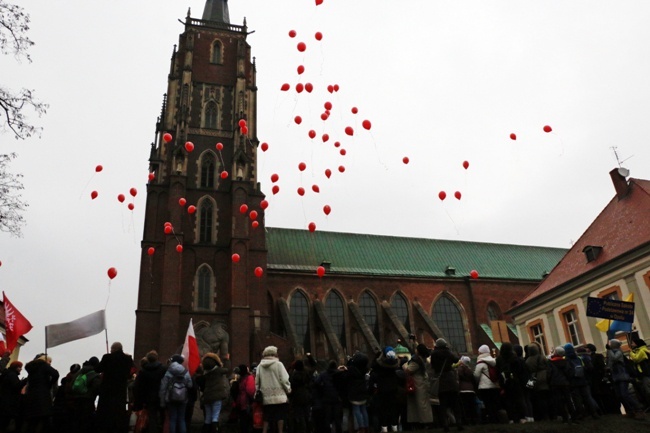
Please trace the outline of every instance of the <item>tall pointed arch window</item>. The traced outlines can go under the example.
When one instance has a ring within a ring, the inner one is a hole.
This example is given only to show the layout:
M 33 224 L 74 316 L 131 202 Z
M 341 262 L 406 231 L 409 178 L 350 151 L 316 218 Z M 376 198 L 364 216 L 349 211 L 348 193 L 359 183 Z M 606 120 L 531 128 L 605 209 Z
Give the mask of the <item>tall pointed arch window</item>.
M 361 296 L 359 302 L 359 307 L 364 320 L 371 330 L 372 330 L 373 334 L 378 341 L 380 340 L 379 333 L 379 323 L 378 318 L 377 305 L 374 298 L 368 292 L 364 292 Z
M 401 294 L 397 293 L 393 297 L 391 304 L 391 308 L 405 328 L 410 332 L 409 313 L 408 306 L 406 300 Z
M 213 205 L 211 201 L 206 199 L 201 203 L 199 213 L 199 243 L 212 243 L 213 225 Z
M 204 110 L 204 128 L 211 129 L 217 129 L 218 109 L 217 105 L 214 101 L 210 101 L 205 105 Z
M 311 351 L 310 342 L 309 315 L 309 305 L 306 297 L 301 291 L 296 291 L 292 296 L 289 304 L 290 312 L 290 319 L 298 338 L 298 342 L 301 343 L 305 352 Z
M 463 323 L 462 315 L 459 309 L 453 301 L 446 296 L 441 296 L 433 307 L 433 320 L 455 350 L 459 352 L 467 352 L 467 346 L 465 336 L 465 329 Z
M 329 320 L 332 327 L 342 346 L 346 347 L 345 317 L 344 312 L 344 304 L 342 298 L 335 292 L 333 291 L 328 294 L 325 304 L 325 311 L 326 315 Z
M 222 51 L 222 45 L 220 41 L 216 41 L 213 43 L 212 50 L 212 54 L 211 63 L 222 64 L 223 60 Z
M 201 167 L 200 188 L 214 188 L 215 170 L 215 159 L 212 153 L 208 152 L 202 156 L 201 161 Z
M 211 269 L 205 265 L 198 269 L 196 277 L 196 295 L 195 300 L 196 310 L 213 310 L 214 306 L 213 297 L 214 299 L 213 282 L 213 275 Z

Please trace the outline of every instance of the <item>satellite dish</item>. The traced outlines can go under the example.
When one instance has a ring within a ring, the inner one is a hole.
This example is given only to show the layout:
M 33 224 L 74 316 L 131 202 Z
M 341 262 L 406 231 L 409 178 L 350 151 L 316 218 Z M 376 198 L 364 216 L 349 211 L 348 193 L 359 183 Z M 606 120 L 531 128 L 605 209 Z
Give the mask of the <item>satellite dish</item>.
M 628 177 L 630 173 L 628 169 L 622 167 L 618 169 L 618 173 L 622 176 L 626 178 Z

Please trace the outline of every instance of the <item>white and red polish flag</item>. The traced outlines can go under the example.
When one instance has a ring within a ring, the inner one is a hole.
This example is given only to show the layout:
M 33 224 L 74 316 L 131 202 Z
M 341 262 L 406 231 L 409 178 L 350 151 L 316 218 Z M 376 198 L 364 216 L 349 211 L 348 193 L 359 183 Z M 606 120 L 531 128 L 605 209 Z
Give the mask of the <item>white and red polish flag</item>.
M 21 314 L 7 298 L 3 291 L 3 301 L 5 313 L 5 320 L 6 344 L 8 352 L 13 352 L 19 338 L 29 332 L 33 327 L 29 321 Z
M 198 345 L 196 339 L 192 321 L 191 318 L 189 324 L 182 351 L 182 355 L 184 359 L 183 365 L 188 369 L 190 375 L 194 375 L 200 363 L 200 358 Z

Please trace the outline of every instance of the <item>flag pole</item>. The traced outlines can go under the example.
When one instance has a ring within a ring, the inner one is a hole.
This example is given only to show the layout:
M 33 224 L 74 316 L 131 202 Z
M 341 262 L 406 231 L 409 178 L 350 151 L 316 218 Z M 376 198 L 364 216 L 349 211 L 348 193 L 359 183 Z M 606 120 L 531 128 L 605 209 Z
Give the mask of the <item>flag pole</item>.
M 47 357 L 48 340 L 47 335 L 47 326 L 44 328 L 45 332 L 45 352 L 44 352 Z
M 104 329 L 105 333 L 105 339 L 106 349 L 106 353 L 109 353 L 108 339 L 107 328 Z

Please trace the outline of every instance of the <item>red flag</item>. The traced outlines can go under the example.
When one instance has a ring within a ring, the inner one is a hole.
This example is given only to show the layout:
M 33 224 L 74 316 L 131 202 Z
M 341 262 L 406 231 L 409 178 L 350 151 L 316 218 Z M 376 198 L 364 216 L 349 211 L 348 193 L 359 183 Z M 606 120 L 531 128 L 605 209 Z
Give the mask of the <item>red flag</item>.
M 196 339 L 192 321 L 191 318 L 189 324 L 182 351 L 182 355 L 184 359 L 183 365 L 188 369 L 190 375 L 194 375 L 200 363 L 200 358 L 198 346 Z
M 3 291 L 3 299 L 5 314 L 5 328 L 7 344 L 7 349 L 9 352 L 13 352 L 19 338 L 29 332 L 33 327 L 29 321 L 21 314 L 7 298 Z
M 7 351 L 6 344 L 5 336 L 1 333 L 0 334 L 0 354 L 4 354 Z

